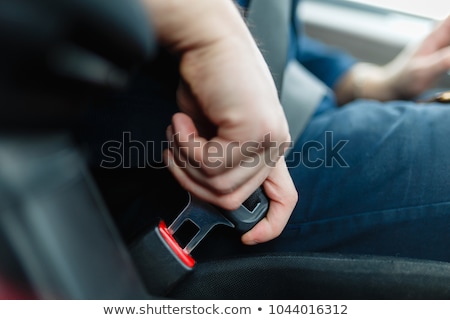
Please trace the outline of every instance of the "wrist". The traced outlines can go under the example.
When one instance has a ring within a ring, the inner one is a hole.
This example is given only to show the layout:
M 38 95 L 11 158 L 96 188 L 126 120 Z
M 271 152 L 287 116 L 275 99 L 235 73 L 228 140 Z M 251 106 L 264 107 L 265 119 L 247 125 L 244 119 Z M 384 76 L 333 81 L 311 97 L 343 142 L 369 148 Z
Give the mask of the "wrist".
M 395 86 L 390 79 L 389 70 L 385 67 L 380 66 L 370 63 L 360 62 L 353 67 L 343 79 L 337 88 L 338 101 L 340 104 L 359 99 L 372 99 L 382 101 L 396 99 Z

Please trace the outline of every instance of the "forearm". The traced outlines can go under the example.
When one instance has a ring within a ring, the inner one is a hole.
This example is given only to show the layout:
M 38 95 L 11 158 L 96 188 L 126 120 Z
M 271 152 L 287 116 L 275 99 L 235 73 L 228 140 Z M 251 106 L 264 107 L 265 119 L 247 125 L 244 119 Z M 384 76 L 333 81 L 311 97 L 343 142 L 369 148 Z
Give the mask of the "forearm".
M 235 5 L 229 0 L 141 0 L 148 13 L 157 35 L 159 41 L 164 45 L 169 47 L 175 52 L 182 52 L 205 46 L 216 41 L 222 41 L 230 36 L 245 39 L 251 37 Z

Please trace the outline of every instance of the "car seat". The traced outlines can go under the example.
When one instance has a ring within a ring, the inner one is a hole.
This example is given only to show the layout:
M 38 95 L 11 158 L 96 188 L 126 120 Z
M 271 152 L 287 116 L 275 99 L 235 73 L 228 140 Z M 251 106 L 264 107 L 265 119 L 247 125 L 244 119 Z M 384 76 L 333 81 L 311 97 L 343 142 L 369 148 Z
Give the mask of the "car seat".
M 0 290 L 1 298 L 72 299 L 378 299 L 450 299 L 450 263 L 389 257 L 309 253 L 264 254 L 230 257 L 199 262 L 192 273 L 162 294 L 149 291 L 146 281 L 152 281 L 158 274 L 144 275 L 136 258 L 130 254 L 129 243 L 121 236 L 120 227 L 112 216 L 99 186 L 88 166 L 88 160 L 72 136 L 73 124 L 91 97 L 105 90 L 122 90 L 144 61 L 152 58 L 156 47 L 148 22 L 137 5 L 125 0 L 74 1 L 70 0 L 5 0 L 0 2 L 0 38 L 8 49 L 1 53 L 1 63 L 5 71 L 1 76 L 2 99 L 6 102 L 0 112 L 2 132 L 0 139 L 0 284 L 7 282 L 16 290 L 13 296 L 9 290 Z M 19 37 L 10 35 L 11 26 L 25 36 Z M 139 229 L 137 237 L 149 230 L 146 226 Z

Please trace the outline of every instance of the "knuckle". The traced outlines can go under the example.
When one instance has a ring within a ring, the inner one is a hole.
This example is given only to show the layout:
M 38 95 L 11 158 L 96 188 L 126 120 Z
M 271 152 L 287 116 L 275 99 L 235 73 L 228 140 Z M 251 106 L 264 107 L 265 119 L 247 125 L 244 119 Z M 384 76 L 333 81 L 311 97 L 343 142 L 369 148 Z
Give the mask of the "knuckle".
M 271 225 L 269 230 L 266 235 L 266 240 L 277 238 L 282 232 L 284 228 L 280 225 Z
M 215 193 L 219 195 L 228 195 L 233 193 L 236 189 L 236 185 L 233 183 L 224 179 L 214 178 L 214 177 L 210 179 L 209 180 L 209 186 L 212 190 Z
M 287 197 L 288 200 L 291 206 L 294 207 L 296 205 L 299 200 L 299 195 L 297 191 L 296 190 L 292 190 Z
M 230 194 L 220 199 L 220 206 L 225 209 L 228 210 L 234 210 L 238 209 L 242 202 L 240 199 L 233 194 Z

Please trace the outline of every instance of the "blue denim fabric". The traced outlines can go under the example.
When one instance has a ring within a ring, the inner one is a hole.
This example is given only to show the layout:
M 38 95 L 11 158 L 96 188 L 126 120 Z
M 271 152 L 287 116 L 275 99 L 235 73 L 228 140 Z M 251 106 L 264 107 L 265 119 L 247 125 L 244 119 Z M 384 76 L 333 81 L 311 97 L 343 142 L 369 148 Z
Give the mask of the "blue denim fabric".
M 397 101 L 386 103 L 364 100 L 359 100 L 339 109 L 335 108 L 314 117 L 288 157 L 288 161 L 295 152 L 308 151 L 303 146 L 315 140 L 324 146 L 324 150 L 302 154 L 302 158 L 309 157 L 312 161 L 324 160 L 323 165 L 308 166 L 311 162 L 291 164 L 290 171 L 299 192 L 300 200 L 282 236 L 260 249 L 275 251 L 321 251 L 345 253 L 388 255 L 450 261 L 450 149 L 449 145 L 450 129 L 450 108 L 444 105 L 434 104 L 422 105 L 411 102 Z M 346 144 L 338 152 L 345 163 L 338 163 L 331 153 L 332 148 L 338 146 L 340 141 Z

